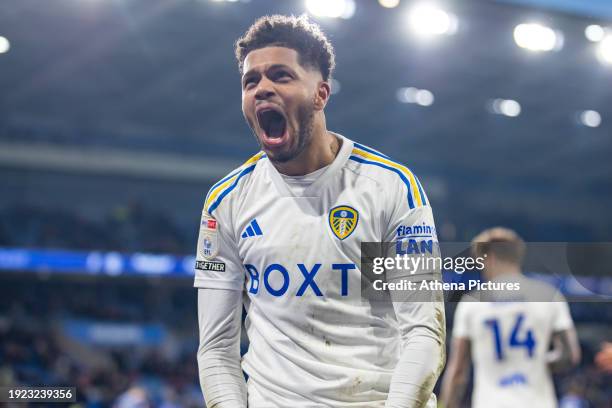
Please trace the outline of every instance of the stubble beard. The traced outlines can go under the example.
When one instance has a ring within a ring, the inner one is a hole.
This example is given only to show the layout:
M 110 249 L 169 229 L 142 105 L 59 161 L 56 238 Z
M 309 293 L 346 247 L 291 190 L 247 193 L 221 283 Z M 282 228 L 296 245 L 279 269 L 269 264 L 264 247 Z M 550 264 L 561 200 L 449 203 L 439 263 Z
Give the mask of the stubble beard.
M 298 129 L 296 141 L 295 145 L 291 145 L 287 151 L 276 153 L 272 153 L 268 152 L 268 159 L 273 163 L 286 163 L 296 158 L 311 145 L 314 126 L 314 106 L 302 106 L 298 111 L 297 119 Z M 257 134 L 253 125 L 250 126 L 261 150 L 265 149 Z

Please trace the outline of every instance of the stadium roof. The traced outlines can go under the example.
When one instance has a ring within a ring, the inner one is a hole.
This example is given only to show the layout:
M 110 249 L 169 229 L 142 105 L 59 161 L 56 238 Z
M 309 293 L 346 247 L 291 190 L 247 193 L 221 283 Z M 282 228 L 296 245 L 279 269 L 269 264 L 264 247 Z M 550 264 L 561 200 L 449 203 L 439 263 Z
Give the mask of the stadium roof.
M 409 166 L 424 180 L 432 200 L 447 214 L 494 211 L 593 225 L 604 231 L 612 230 L 612 160 L 612 66 L 597 61 L 593 44 L 584 37 L 585 27 L 604 18 L 590 19 L 489 1 L 470 0 L 447 3 L 460 20 L 456 35 L 424 42 L 406 31 L 406 10 L 413 2 L 404 1 L 397 9 L 384 9 L 375 2 L 360 1 L 351 20 L 318 19 L 336 47 L 338 64 L 336 78 L 341 87 L 327 108 L 329 128 L 389 153 Z M 0 4 L 0 34 L 11 41 L 11 50 L 0 56 L 0 142 L 38 142 L 87 150 L 96 147 L 148 153 L 173 153 L 200 160 L 215 158 L 237 164 L 258 148 L 240 113 L 240 89 L 232 44 L 256 17 L 271 13 L 300 13 L 305 10 L 302 1 L 253 0 L 249 2 L 215 2 L 203 0 L 138 0 L 96 1 L 58 0 L 49 8 L 37 0 L 7 0 Z M 515 25 L 535 19 L 564 33 L 564 49 L 548 53 L 531 53 L 516 46 L 512 34 Z M 415 87 L 430 90 L 436 98 L 432 106 L 399 103 L 396 96 L 399 87 Z M 496 97 L 520 101 L 520 117 L 493 115 L 488 108 Z M 601 112 L 602 125 L 591 129 L 579 124 L 578 114 L 586 109 Z

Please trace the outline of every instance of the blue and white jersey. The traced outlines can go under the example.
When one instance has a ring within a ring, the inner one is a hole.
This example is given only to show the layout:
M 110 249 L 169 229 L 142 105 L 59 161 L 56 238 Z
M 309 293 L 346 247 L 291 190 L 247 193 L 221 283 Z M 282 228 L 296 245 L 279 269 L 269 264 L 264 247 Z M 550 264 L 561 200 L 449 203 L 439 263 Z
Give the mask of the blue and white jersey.
M 248 376 L 248 407 L 305 407 L 322 406 L 345 407 L 383 407 L 388 393 L 391 377 L 398 360 L 401 345 L 397 321 L 393 308 L 379 306 L 361 297 L 360 242 L 394 242 L 400 234 L 402 240 L 409 240 L 437 242 L 432 211 L 422 186 L 410 170 L 378 152 L 338 135 L 343 143 L 337 157 L 300 196 L 296 196 L 263 153 L 258 153 L 210 189 L 203 213 L 198 246 L 195 287 L 243 290 L 247 316 L 245 325 L 251 345 L 241 364 Z M 415 325 L 424 325 L 443 336 L 444 331 L 433 315 L 414 316 Z M 418 237 L 411 238 L 411 231 L 418 232 Z
M 551 299 L 546 302 L 481 302 L 469 300 L 470 294 L 458 304 L 454 319 L 453 338 L 468 338 L 471 344 L 471 354 L 474 366 L 474 391 L 472 395 L 472 404 L 473 408 L 512 407 L 556 408 L 557 404 L 553 385 L 546 358 L 553 333 L 573 328 L 573 323 L 568 306 L 562 295 L 546 283 L 522 276 L 513 276 L 509 280 L 519 283 L 523 294 L 531 294 L 529 299 Z

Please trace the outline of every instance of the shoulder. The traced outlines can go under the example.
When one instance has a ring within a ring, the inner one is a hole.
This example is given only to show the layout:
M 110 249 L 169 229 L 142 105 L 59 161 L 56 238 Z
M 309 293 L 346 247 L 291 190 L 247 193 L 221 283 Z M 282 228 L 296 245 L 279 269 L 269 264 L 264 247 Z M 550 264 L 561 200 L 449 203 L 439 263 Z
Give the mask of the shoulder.
M 548 277 L 544 276 L 540 279 L 534 277 L 522 275 L 520 281 L 521 289 L 521 293 L 524 293 L 527 299 L 536 302 L 542 302 L 542 306 L 546 306 L 552 308 L 556 308 L 556 302 L 565 302 L 565 298 L 559 290 L 558 288 L 544 280 Z
M 366 176 L 385 186 L 393 187 L 398 186 L 398 190 L 401 191 L 403 196 L 407 198 L 409 208 L 411 209 L 428 205 L 428 201 L 422 185 L 416 176 L 408 167 L 393 159 L 389 156 L 367 146 L 354 142 L 352 151 L 349 157 L 349 165 L 351 169 L 360 175 Z
M 260 161 L 267 156 L 261 151 L 254 155 L 237 168 L 233 170 L 226 176 L 214 184 L 210 189 L 207 195 L 204 206 L 205 212 L 211 216 L 221 203 L 230 199 L 229 197 L 238 190 L 240 186 L 244 185 L 251 176 Z

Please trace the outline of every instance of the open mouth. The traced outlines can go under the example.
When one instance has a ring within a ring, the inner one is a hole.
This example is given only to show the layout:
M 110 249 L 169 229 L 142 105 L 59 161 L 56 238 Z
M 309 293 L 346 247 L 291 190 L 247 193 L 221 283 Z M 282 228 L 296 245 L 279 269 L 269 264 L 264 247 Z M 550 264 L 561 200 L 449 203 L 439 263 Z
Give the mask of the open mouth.
M 286 131 L 287 124 L 286 119 L 282 113 L 272 108 L 265 108 L 257 112 L 257 117 L 260 127 L 263 131 L 266 139 L 276 139 L 278 142 L 282 138 Z

